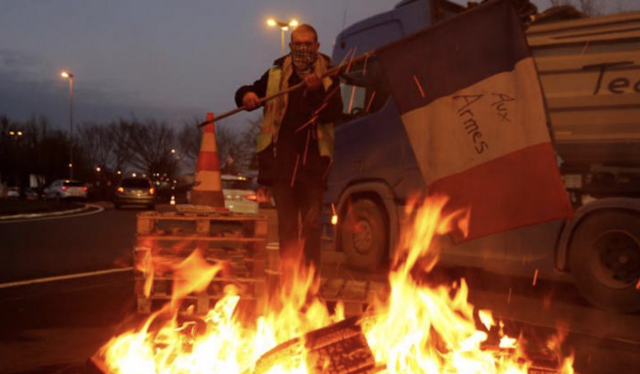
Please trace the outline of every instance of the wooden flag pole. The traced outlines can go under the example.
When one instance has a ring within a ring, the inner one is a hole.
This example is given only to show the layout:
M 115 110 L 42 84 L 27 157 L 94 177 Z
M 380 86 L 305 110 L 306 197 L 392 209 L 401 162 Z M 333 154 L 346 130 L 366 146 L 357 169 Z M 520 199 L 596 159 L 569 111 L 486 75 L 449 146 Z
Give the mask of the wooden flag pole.
M 376 51 L 370 51 L 356 58 L 351 59 L 348 63 L 340 65 L 326 71 L 321 78 L 335 75 L 340 73 L 344 69 L 349 68 L 353 63 L 358 63 L 371 57 Z M 246 110 L 245 105 L 226 112 L 207 121 L 198 124 L 198 128 L 202 127 L 206 125 L 223 119 Z M 295 91 L 305 87 L 305 83 L 301 82 L 285 90 L 269 96 L 260 99 L 260 104 L 278 97 Z

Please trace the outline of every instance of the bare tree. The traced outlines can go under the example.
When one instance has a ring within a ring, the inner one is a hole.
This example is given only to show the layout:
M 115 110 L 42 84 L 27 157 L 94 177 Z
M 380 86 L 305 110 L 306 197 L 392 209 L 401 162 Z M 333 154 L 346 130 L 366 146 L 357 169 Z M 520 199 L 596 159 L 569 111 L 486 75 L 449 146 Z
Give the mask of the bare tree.
M 68 176 L 69 148 L 69 138 L 64 131 L 50 129 L 48 120 L 44 117 L 32 118 L 24 122 L 13 120 L 6 116 L 0 116 L 0 174 L 3 180 L 18 186 L 27 186 L 29 182 L 29 175 L 37 175 L 42 176 L 48 181 Z M 80 153 L 76 159 L 79 165 L 83 164 L 83 158 Z
M 595 16 L 600 15 L 605 13 L 604 7 L 600 0 L 550 0 L 551 6 L 572 6 L 579 10 L 583 13 L 588 16 Z
M 110 126 L 99 124 L 92 121 L 81 124 L 77 132 L 77 137 L 78 143 L 82 150 L 82 152 L 87 159 L 89 165 L 92 167 L 98 166 L 104 170 L 108 169 L 113 170 L 114 166 L 112 162 L 114 153 L 114 148 L 117 146 L 115 137 L 111 135 Z
M 227 125 L 219 125 L 216 129 L 216 137 L 218 150 L 223 168 L 225 166 L 230 167 L 229 160 L 232 160 L 233 167 L 231 170 L 238 172 L 242 171 L 238 167 L 238 162 L 242 157 L 242 150 L 239 133 L 235 132 Z
M 262 117 L 248 121 L 248 127 L 242 132 L 241 139 L 241 146 L 243 150 L 243 158 L 239 161 L 243 167 L 247 170 L 257 170 L 257 160 L 254 160 L 257 137 L 260 131 L 261 125 L 263 121 Z
M 248 153 L 252 153 L 253 149 L 253 144 L 248 149 L 244 140 L 245 133 L 234 131 L 228 124 L 216 124 L 215 130 L 217 150 L 221 161 L 221 168 L 224 167 L 225 163 L 230 157 L 233 161 L 235 171 L 240 172 L 244 171 L 248 165 L 247 158 L 249 158 Z M 181 155 L 194 169 L 201 147 L 202 129 L 198 128 L 199 121 L 195 119 L 184 124 L 178 135 L 178 142 Z
M 166 174 L 171 177 L 175 176 L 178 170 L 178 161 L 175 156 L 171 151 L 175 143 L 175 133 L 166 123 L 159 123 L 153 120 L 142 123 L 135 119 L 131 121 L 121 120 L 119 126 L 121 141 L 131 150 L 131 157 L 129 161 L 130 166 L 139 170 L 147 172 L 151 175 L 155 173 Z
M 129 161 L 132 157 L 133 152 L 131 148 L 129 148 L 127 140 L 128 134 L 128 122 L 120 120 L 119 122 L 112 122 L 107 125 L 106 124 L 107 132 L 105 141 L 112 143 L 113 145 L 112 153 L 110 163 L 112 166 L 112 170 L 117 171 L 124 171 L 128 166 Z
M 180 153 L 181 160 L 183 160 L 183 166 L 190 170 L 193 170 L 200 150 L 202 134 L 201 130 L 196 126 L 200 123 L 200 119 L 195 118 L 190 121 L 185 123 L 180 130 L 177 137 L 178 143 L 178 149 Z

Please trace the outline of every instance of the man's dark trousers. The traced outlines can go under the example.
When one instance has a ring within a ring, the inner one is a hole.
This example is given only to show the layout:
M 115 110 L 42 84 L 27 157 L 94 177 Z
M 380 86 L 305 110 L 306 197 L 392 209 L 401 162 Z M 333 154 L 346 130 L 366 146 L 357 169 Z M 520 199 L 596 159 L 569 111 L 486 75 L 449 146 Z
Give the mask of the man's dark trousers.
M 292 187 L 290 183 L 282 182 L 275 182 L 272 189 L 276 205 L 278 220 L 278 228 L 281 258 L 295 259 L 304 243 L 304 256 L 307 265 L 313 264 L 318 271 L 320 264 L 320 239 L 321 231 L 319 219 L 322 209 L 324 186 L 320 183 L 312 183 L 302 180 L 297 180 Z M 302 228 L 300 233 L 299 216 L 302 223 Z

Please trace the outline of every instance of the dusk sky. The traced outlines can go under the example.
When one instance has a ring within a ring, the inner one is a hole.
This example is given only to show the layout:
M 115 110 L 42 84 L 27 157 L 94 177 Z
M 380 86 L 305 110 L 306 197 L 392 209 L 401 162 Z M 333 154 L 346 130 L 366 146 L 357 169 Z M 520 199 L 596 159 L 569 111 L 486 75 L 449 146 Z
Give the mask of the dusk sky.
M 234 108 L 233 96 L 237 87 L 257 79 L 280 54 L 280 31 L 266 27 L 265 21 L 270 15 L 285 22 L 292 18 L 314 25 L 320 34 L 321 51 L 330 55 L 335 37 L 344 27 L 377 13 L 391 9 L 400 0 L 271 0 L 267 1 L 245 0 L 226 1 L 212 0 L 0 0 L 0 113 L 17 120 L 25 120 L 35 115 L 47 117 L 58 128 L 68 127 L 68 83 L 58 75 L 64 68 L 74 72 L 75 122 L 92 121 L 104 122 L 134 115 L 141 119 L 153 118 L 177 126 L 194 117 L 203 118 L 207 111 L 222 112 Z M 600 0 L 607 12 L 640 9 L 640 0 Z M 247 115 L 241 115 L 229 120 L 230 124 L 241 126 L 247 121 Z M 549 7 L 548 0 L 536 0 L 539 10 Z

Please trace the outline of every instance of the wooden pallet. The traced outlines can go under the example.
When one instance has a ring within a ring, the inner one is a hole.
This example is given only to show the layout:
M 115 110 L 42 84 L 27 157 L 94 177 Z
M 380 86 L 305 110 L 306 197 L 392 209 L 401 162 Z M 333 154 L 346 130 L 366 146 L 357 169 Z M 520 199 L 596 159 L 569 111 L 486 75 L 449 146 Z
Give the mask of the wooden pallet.
M 137 215 L 137 234 L 139 238 L 148 236 L 157 237 L 173 237 L 196 236 L 213 240 L 232 237 L 241 238 L 266 238 L 267 232 L 267 220 L 265 216 L 233 213 L 205 213 L 199 214 L 193 213 L 161 212 L 142 212 Z
M 329 303 L 335 303 L 340 301 L 344 304 L 345 310 L 345 316 L 348 317 L 359 315 L 363 313 L 369 304 L 373 302 L 376 297 L 380 299 L 385 299 L 389 291 L 389 285 L 385 282 L 346 279 L 338 278 L 329 278 L 327 279 L 322 279 L 319 291 L 319 297 Z
M 183 303 L 193 305 L 196 314 L 205 314 L 224 294 L 224 288 L 233 285 L 244 302 L 254 301 L 264 294 L 266 257 L 265 252 L 267 229 L 267 217 L 245 214 L 219 213 L 186 214 L 173 212 L 166 213 L 154 212 L 144 212 L 137 215 L 137 227 L 136 244 L 134 250 L 134 265 L 136 272 L 135 291 L 139 313 L 150 313 L 155 305 L 168 302 L 172 295 L 172 283 L 176 280 L 171 266 L 166 264 L 177 264 L 183 261 L 197 249 L 201 251 L 206 261 L 212 264 L 223 263 L 223 269 L 212 281 L 204 291 L 188 295 Z M 145 295 L 145 283 L 150 283 L 150 293 Z

